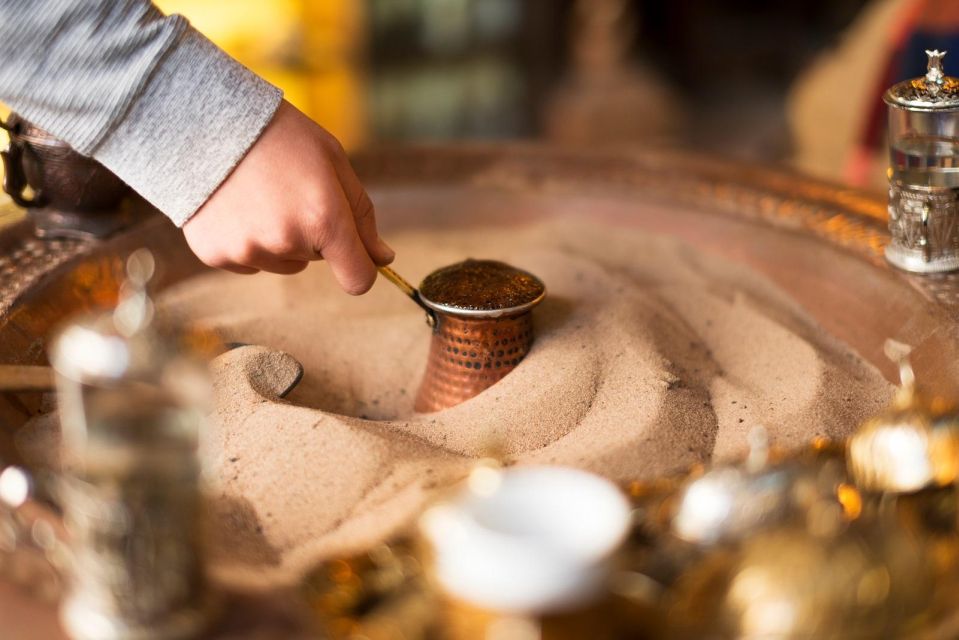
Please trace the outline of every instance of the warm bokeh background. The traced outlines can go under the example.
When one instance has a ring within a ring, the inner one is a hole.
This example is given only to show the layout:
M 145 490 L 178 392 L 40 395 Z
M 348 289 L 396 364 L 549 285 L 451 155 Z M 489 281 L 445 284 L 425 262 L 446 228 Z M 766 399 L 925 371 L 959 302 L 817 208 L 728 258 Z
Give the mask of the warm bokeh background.
M 959 2 L 953 0 L 684 0 L 678 3 L 655 0 L 157 0 L 163 11 L 184 13 L 195 26 L 245 64 L 283 89 L 288 99 L 338 136 L 349 150 L 410 140 L 535 139 L 590 148 L 607 144 L 667 144 L 764 163 L 791 164 L 807 172 L 869 188 L 881 188 L 885 178 L 880 93 L 894 79 L 922 74 L 922 48 L 959 46 Z M 959 71 L 959 49 L 946 62 L 946 70 Z
M 367 48 L 368 16 L 366 3 L 352 0 L 162 0 L 155 3 L 167 13 L 180 13 L 188 17 L 193 25 L 251 69 L 283 89 L 288 100 L 336 133 L 347 146 L 356 147 L 368 138 L 367 93 L 363 59 Z
M 680 4 L 642 0 L 160 0 L 162 10 L 185 14 L 198 28 L 249 67 L 283 88 L 290 100 L 340 137 L 349 149 L 385 140 L 544 137 L 571 143 L 667 141 L 763 159 L 784 156 L 789 146 L 784 117 L 784 96 L 800 70 L 856 17 L 866 0 L 785 0 L 781 2 L 688 0 Z

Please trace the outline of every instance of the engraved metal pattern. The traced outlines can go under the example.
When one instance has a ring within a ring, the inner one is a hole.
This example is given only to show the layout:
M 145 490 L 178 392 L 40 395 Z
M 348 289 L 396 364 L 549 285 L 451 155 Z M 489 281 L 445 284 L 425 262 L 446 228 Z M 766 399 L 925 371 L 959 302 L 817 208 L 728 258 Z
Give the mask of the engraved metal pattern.
M 0 315 L 6 313 L 17 299 L 20 293 L 27 290 L 60 265 L 64 264 L 90 247 L 91 242 L 79 239 L 56 238 L 52 239 L 42 239 L 23 233 L 17 240 L 0 253 Z
M 945 75 L 943 68 L 943 59 L 947 52 L 935 50 L 925 50 L 928 57 L 927 72 L 923 77 L 904 80 L 890 87 L 884 95 L 884 101 L 894 107 L 917 111 L 952 110 L 959 108 L 959 79 Z
M 956 220 L 959 215 L 959 193 L 950 188 L 916 187 L 897 182 L 890 185 L 888 210 L 891 241 L 886 250 L 886 256 L 894 265 L 908 271 L 923 273 L 943 272 L 959 269 L 959 225 Z
M 145 475 L 109 479 L 101 478 L 90 484 L 76 478 L 64 479 L 63 496 L 67 525 L 73 534 L 74 562 L 72 568 L 73 583 L 65 607 L 65 618 L 76 635 L 91 638 L 194 638 L 205 623 L 202 569 L 197 554 L 200 505 L 195 479 L 184 478 L 180 483 L 168 476 Z
M 6 123 L 0 122 L 1 126 L 8 131 L 10 140 L 9 148 L 1 153 L 4 169 L 3 189 L 17 205 L 29 209 L 39 235 L 50 237 L 105 237 L 130 224 L 130 217 L 121 205 L 130 190 L 122 180 L 94 159 L 79 154 L 68 145 L 13 113 Z M 34 192 L 29 198 L 24 191 L 29 186 Z

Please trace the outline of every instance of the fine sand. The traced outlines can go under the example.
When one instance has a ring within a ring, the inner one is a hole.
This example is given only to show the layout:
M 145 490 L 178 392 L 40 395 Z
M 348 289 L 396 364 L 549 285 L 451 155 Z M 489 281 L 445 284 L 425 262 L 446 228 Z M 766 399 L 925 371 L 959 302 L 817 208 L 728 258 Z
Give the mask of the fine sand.
M 322 262 L 293 277 L 208 275 L 168 291 L 161 300 L 165 309 L 221 331 L 225 340 L 252 344 L 219 356 L 214 365 L 216 408 L 211 421 L 208 457 L 211 464 L 216 558 L 221 575 L 261 585 L 293 579 L 325 557 L 371 545 L 408 523 L 437 490 L 463 477 L 477 458 L 495 451 L 513 462 L 575 465 L 623 482 L 682 470 L 692 464 L 742 455 L 750 429 L 762 424 L 776 445 L 798 448 L 817 436 L 844 437 L 889 399 L 892 389 L 879 372 L 817 326 L 797 304 L 764 279 L 742 267 L 702 254 L 672 239 L 560 219 L 518 229 L 402 233 L 389 239 L 400 257 L 394 268 L 416 282 L 435 268 L 470 257 L 499 259 L 539 275 L 547 285 L 548 298 L 534 313 L 536 341 L 529 356 L 501 382 L 467 403 L 435 414 L 415 415 L 412 402 L 425 364 L 430 335 L 422 312 L 382 278 L 369 295 L 353 298 L 340 293 Z M 296 376 L 297 360 L 304 366 L 305 377 L 284 400 L 275 395 Z

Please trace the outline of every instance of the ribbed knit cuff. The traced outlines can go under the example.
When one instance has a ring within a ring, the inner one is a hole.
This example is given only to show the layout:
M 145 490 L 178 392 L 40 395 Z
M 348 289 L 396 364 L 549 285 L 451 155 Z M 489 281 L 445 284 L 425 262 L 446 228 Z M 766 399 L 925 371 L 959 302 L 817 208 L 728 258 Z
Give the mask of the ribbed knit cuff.
M 181 36 L 151 75 L 143 90 L 117 125 L 93 151 L 92 155 L 121 178 L 148 201 L 181 226 L 199 209 L 239 162 L 272 118 L 282 99 L 282 92 L 254 74 L 190 27 Z

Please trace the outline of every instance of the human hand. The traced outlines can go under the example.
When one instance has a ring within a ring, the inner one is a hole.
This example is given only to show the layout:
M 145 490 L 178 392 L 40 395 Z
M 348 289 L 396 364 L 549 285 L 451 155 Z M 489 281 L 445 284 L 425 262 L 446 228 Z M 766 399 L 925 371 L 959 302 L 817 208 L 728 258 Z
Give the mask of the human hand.
M 390 264 L 395 254 L 378 236 L 373 204 L 352 168 L 341 145 L 334 137 L 284 100 L 273 119 L 239 164 L 208 200 L 183 227 L 185 238 L 193 252 L 206 264 L 240 273 L 255 273 L 260 270 L 286 274 L 301 272 L 312 260 L 326 259 L 341 287 L 350 294 L 359 295 L 369 290 L 377 276 L 376 266 Z

